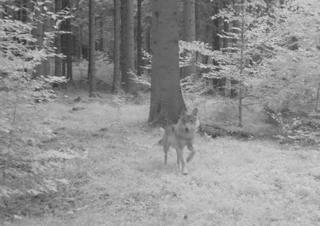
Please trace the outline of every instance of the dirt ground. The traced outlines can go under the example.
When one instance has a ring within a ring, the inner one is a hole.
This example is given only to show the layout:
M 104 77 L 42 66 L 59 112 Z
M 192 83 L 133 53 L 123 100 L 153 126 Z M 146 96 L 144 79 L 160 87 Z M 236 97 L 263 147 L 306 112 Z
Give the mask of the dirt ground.
M 208 137 L 198 135 L 195 146 L 198 152 L 194 159 L 189 165 L 189 175 L 185 176 L 177 173 L 175 151 L 170 152 L 168 165 L 163 165 L 163 153 L 160 147 L 156 145 L 161 136 L 160 128 L 150 128 L 147 124 L 148 108 L 147 104 L 138 104 L 126 103 L 118 98 L 110 95 L 89 99 L 83 94 L 76 93 L 63 95 L 53 102 L 36 105 L 32 107 L 23 109 L 36 125 L 44 126 L 55 135 L 55 139 L 50 139 L 43 145 L 53 147 L 71 147 L 87 154 L 87 159 L 65 170 L 76 178 L 77 184 L 73 184 L 77 189 L 72 196 L 76 203 L 73 207 L 60 214 L 51 214 L 17 219 L 13 222 L 3 224 L 13 226 L 19 225 L 28 226 L 42 225 L 46 226 L 63 225 L 67 226 L 112 225 L 227 225 L 249 226 L 254 225 L 320 225 L 320 151 L 312 148 L 298 148 L 280 145 L 269 141 L 254 140 L 250 141 L 237 140 L 229 137 L 212 139 Z M 78 102 L 73 102 L 78 95 L 82 99 Z

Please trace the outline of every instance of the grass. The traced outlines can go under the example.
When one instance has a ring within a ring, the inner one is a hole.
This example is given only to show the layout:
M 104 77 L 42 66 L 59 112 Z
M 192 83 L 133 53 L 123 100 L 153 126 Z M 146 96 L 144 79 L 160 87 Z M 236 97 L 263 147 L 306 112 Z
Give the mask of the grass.
M 147 104 L 136 105 L 115 100 L 113 96 L 105 94 L 102 98 L 86 98 L 84 94 L 74 93 L 64 97 L 53 103 L 42 104 L 24 110 L 34 115 L 34 123 L 41 125 L 45 122 L 49 129 L 56 132 L 58 139 L 44 145 L 69 147 L 76 144 L 80 149 L 88 152 L 88 160 L 67 169 L 66 172 L 75 177 L 78 189 L 73 198 L 77 200 L 76 205 L 64 213 L 18 219 L 13 222 L 7 222 L 3 225 L 15 226 L 19 225 L 28 226 L 42 225 L 49 226 L 60 225 L 77 226 L 100 225 L 228 225 L 319 225 L 320 219 L 319 205 L 320 201 L 320 154 L 318 150 L 282 146 L 268 141 L 240 141 L 229 137 L 213 139 L 203 136 L 197 136 L 195 147 L 199 151 L 189 166 L 189 176 L 178 174 L 175 167 L 176 158 L 174 151 L 170 152 L 168 166 L 163 165 L 163 153 L 160 146 L 155 145 L 161 136 L 159 129 L 149 127 L 146 123 L 148 108 Z M 80 94 L 82 102 L 76 103 L 72 100 Z M 75 106 L 80 110 L 72 111 Z

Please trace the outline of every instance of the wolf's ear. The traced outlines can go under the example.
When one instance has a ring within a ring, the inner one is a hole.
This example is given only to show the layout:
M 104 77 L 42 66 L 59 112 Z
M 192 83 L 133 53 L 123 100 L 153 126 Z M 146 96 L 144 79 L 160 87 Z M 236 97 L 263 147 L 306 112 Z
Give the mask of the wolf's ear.
M 192 115 L 197 116 L 198 112 L 198 108 L 194 108 L 192 112 Z

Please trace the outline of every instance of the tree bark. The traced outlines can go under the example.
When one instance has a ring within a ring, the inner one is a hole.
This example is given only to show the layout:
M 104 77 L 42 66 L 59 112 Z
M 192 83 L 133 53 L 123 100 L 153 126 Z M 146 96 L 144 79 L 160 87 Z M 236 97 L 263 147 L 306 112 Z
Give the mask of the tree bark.
M 196 20 L 195 15 L 196 17 L 195 10 L 195 0 L 184 0 L 184 41 L 191 42 L 196 40 Z M 195 53 L 190 53 L 190 59 L 189 63 L 190 65 L 184 68 L 184 76 L 196 75 L 196 57 Z
M 89 90 L 89 95 L 90 97 L 93 96 L 93 92 L 95 87 L 94 81 L 95 71 L 95 41 L 94 16 L 94 9 L 95 3 L 94 5 L 94 0 L 89 0 L 89 55 L 88 70 Z
M 114 51 L 113 58 L 114 56 L 113 63 L 114 61 L 113 81 L 113 92 L 116 93 L 120 91 L 121 89 L 121 80 L 120 61 L 120 41 L 121 37 L 120 35 L 121 13 L 121 4 L 120 0 L 114 0 Z
M 135 63 L 134 50 L 134 28 L 133 5 L 133 0 L 121 0 L 121 69 L 122 81 L 123 87 L 126 92 L 130 92 L 131 86 L 131 72 L 134 72 Z
M 178 0 L 153 0 L 152 11 L 153 20 L 152 21 L 152 50 L 153 54 L 152 67 L 151 90 L 151 99 L 149 115 L 149 123 L 157 123 L 164 124 L 169 123 L 175 123 L 178 119 L 179 115 L 185 108 L 185 104 L 181 93 L 179 73 L 179 48 L 178 43 L 179 37 L 177 20 L 178 10 L 177 4 Z
M 141 17 L 142 4 L 143 0 L 137 0 L 137 75 L 140 76 L 142 75 L 142 71 L 141 69 L 143 61 L 142 56 L 142 26 L 141 19 L 142 15 Z

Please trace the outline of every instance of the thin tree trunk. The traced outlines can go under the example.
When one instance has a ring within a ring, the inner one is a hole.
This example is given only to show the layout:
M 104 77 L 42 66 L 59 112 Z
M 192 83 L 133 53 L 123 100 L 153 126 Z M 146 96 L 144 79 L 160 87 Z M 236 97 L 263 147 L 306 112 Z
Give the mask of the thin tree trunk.
M 120 61 L 120 35 L 121 13 L 121 4 L 120 0 L 114 0 L 114 55 L 113 53 L 114 58 L 113 62 L 114 62 L 113 82 L 113 92 L 118 93 L 121 89 L 121 80 Z
M 218 33 L 221 35 L 223 35 L 224 31 L 224 18 L 218 18 Z M 225 38 L 218 36 L 218 40 L 219 50 L 223 50 L 224 44 L 224 39 Z M 220 1 L 217 3 L 218 7 L 217 12 L 219 13 L 220 11 L 223 7 L 223 2 Z
M 47 75 L 54 75 L 54 59 L 53 57 L 49 57 L 44 63 L 44 73 Z M 53 22 L 51 18 L 52 17 L 46 17 L 44 24 L 44 31 L 47 32 L 52 32 L 54 28 L 53 27 Z M 49 2 L 51 3 L 46 3 L 47 8 L 52 12 L 54 11 L 54 2 Z
M 95 40 L 94 17 L 94 6 L 95 8 L 94 0 L 89 0 L 89 61 L 88 69 L 89 89 L 89 96 L 92 97 L 95 86 L 94 82 L 95 72 Z
M 221 35 L 223 35 L 224 27 L 223 19 L 221 18 L 219 18 L 218 21 L 218 33 Z M 224 43 L 224 38 L 223 38 L 219 36 L 218 37 L 219 42 L 218 40 L 218 42 L 219 50 L 224 51 L 223 49 Z
M 19 21 L 25 22 L 23 16 L 23 9 L 24 11 L 23 6 L 24 8 L 23 0 L 21 0 L 17 2 L 17 4 L 20 9 L 19 11 L 18 9 L 18 17 L 17 15 Z
M 36 25 L 37 25 L 32 31 L 33 36 L 37 37 L 37 45 L 41 48 L 43 47 L 44 35 L 46 23 L 46 21 L 37 21 Z M 48 74 L 46 68 L 47 70 L 47 64 L 46 66 L 47 60 L 43 60 L 40 64 L 36 66 L 34 74 L 37 76 L 42 75 L 46 75 Z M 37 12 L 36 10 L 35 17 L 39 19 L 40 13 L 44 12 L 43 11 L 43 7 L 39 7 L 41 11 Z
M 75 48 L 77 53 L 76 52 L 77 59 L 81 60 L 82 58 L 82 53 L 83 49 L 82 51 L 83 33 L 83 25 L 81 21 L 78 25 L 77 30 L 78 34 L 76 38 L 77 41 L 76 44 Z M 76 1 L 76 10 L 80 12 L 83 10 L 80 7 L 80 1 Z
M 71 33 L 67 34 L 68 47 L 66 48 L 68 49 L 67 54 L 66 65 L 67 63 L 67 79 L 71 81 L 73 80 L 72 65 L 73 45 L 73 38 L 71 22 L 71 18 L 70 18 L 66 21 L 67 25 L 67 31 Z M 71 8 L 71 0 L 68 0 L 67 2 L 67 6 L 69 9 L 70 12 Z
M 64 58 L 62 62 L 62 75 L 63 77 L 67 77 L 66 74 L 66 58 Z
M 120 45 L 120 61 L 121 79 L 121 84 L 122 88 L 125 88 L 125 84 L 127 83 L 127 74 L 126 70 L 127 66 L 126 53 L 126 41 L 127 37 L 126 30 L 126 22 L 127 24 L 126 17 L 127 17 L 126 12 L 126 5 L 128 0 L 119 0 L 121 1 L 120 6 L 121 4 L 121 23 L 120 34 L 121 38 Z
M 150 53 L 152 52 L 151 47 L 151 24 L 148 24 L 148 25 L 145 32 L 145 45 L 146 45 L 145 47 L 147 52 Z
M 78 47 L 77 53 L 78 51 L 78 59 L 82 59 L 82 51 L 83 53 L 82 46 L 83 39 L 82 36 L 83 38 L 83 33 L 82 24 L 79 24 L 78 29 L 79 34 L 78 39 L 78 45 L 77 49 Z
M 77 56 L 77 59 L 81 59 L 82 57 L 82 31 L 81 26 L 80 24 L 77 28 L 77 33 L 78 35 L 76 37 L 76 45 L 75 47 L 76 51 L 75 55 Z
M 55 74 L 55 57 L 50 57 L 47 61 L 47 74 L 54 76 Z M 51 17 L 47 17 L 46 20 L 46 24 L 47 30 L 45 31 L 49 32 L 53 32 L 54 30 L 53 23 L 54 25 L 54 23 Z M 48 2 L 47 6 L 50 10 L 50 11 L 54 12 L 55 10 L 55 2 L 53 1 L 49 3 Z
M 151 29 L 152 23 L 152 19 L 149 15 L 149 18 L 148 16 L 146 20 L 145 37 L 145 49 L 147 53 L 152 54 L 151 45 Z M 150 67 L 149 67 L 145 69 L 146 74 L 151 75 L 151 71 Z
M 219 50 L 220 48 L 219 41 L 220 39 L 218 35 L 219 33 L 219 20 L 221 19 L 217 18 L 213 20 L 212 37 L 212 44 L 213 50 Z M 219 12 L 219 7 L 217 2 L 215 5 L 215 9 L 213 10 L 214 15 L 218 14 Z
M 178 41 L 179 39 L 177 17 L 177 4 L 178 0 L 153 0 L 152 11 L 153 18 L 152 23 L 152 50 L 153 54 L 152 67 L 151 90 L 151 99 L 149 117 L 149 123 L 159 123 L 163 124 L 175 122 L 177 121 L 181 111 L 185 109 L 185 104 L 181 93 L 179 71 L 179 52 Z
M 55 57 L 55 75 L 58 76 L 62 76 L 62 59 L 59 57 Z M 61 53 L 61 36 L 60 34 L 56 34 L 55 41 L 56 53 L 59 54 Z M 61 5 L 61 0 L 55 0 L 55 11 L 56 13 L 61 10 L 62 4 Z M 60 29 L 61 28 L 58 28 L 58 32 Z
M 318 84 L 317 93 L 316 100 L 315 111 L 317 112 L 319 109 L 318 108 L 320 96 L 320 81 Z
M 72 56 L 70 53 L 67 57 L 66 61 L 67 67 L 67 78 L 70 82 L 71 81 L 73 80 L 73 76 L 72 63 Z M 71 46 L 73 45 L 69 45 Z M 71 48 L 73 47 L 69 47 Z
M 100 33 L 99 31 L 100 35 L 99 41 L 100 43 L 99 50 L 102 52 L 104 52 L 104 32 L 103 34 L 104 25 L 103 21 L 104 17 L 102 15 L 100 18 L 100 24 L 99 22 L 100 28 Z
M 68 80 L 72 80 L 72 57 L 73 47 L 71 23 L 71 20 L 72 19 L 68 18 L 62 22 L 61 25 L 61 30 L 67 33 L 61 34 L 61 51 L 64 55 L 65 56 L 63 60 L 62 67 L 62 75 L 66 77 Z M 65 11 L 70 13 L 71 4 L 71 0 L 62 0 L 62 2 L 61 9 L 65 10 Z
M 239 121 L 238 123 L 239 127 L 242 127 L 243 123 L 242 116 L 242 102 L 243 98 L 242 89 L 242 82 L 244 66 L 244 25 L 245 21 L 244 14 L 245 10 L 244 9 L 244 0 L 241 0 L 241 4 L 240 8 L 241 14 L 241 33 L 240 38 L 241 36 L 240 43 L 241 41 L 240 52 L 240 71 L 239 88 L 239 92 L 238 96 L 239 102 L 238 107 L 239 111 L 238 115 L 239 117 Z
M 65 39 L 64 41 L 66 42 L 65 50 L 66 60 L 65 58 L 66 74 L 66 78 L 70 81 L 72 81 L 73 77 L 72 76 L 72 64 L 73 46 L 73 39 L 71 23 L 71 19 L 70 18 L 65 21 L 65 30 L 70 33 L 66 34 L 65 35 Z M 65 0 L 65 7 L 63 8 L 67 8 L 69 12 L 71 8 L 71 0 Z
M 140 76 L 142 75 L 142 71 L 141 69 L 143 61 L 142 56 L 142 25 L 141 21 L 142 17 L 141 15 L 142 5 L 143 0 L 137 0 L 137 75 Z
M 224 92 L 224 96 L 229 97 L 231 96 L 231 80 L 230 76 L 226 76 L 225 79 Z M 229 49 L 228 48 L 230 47 L 231 39 L 230 41 L 228 37 L 224 38 L 223 46 L 227 54 L 229 53 Z M 224 30 L 225 32 L 229 32 L 229 22 L 224 22 Z

